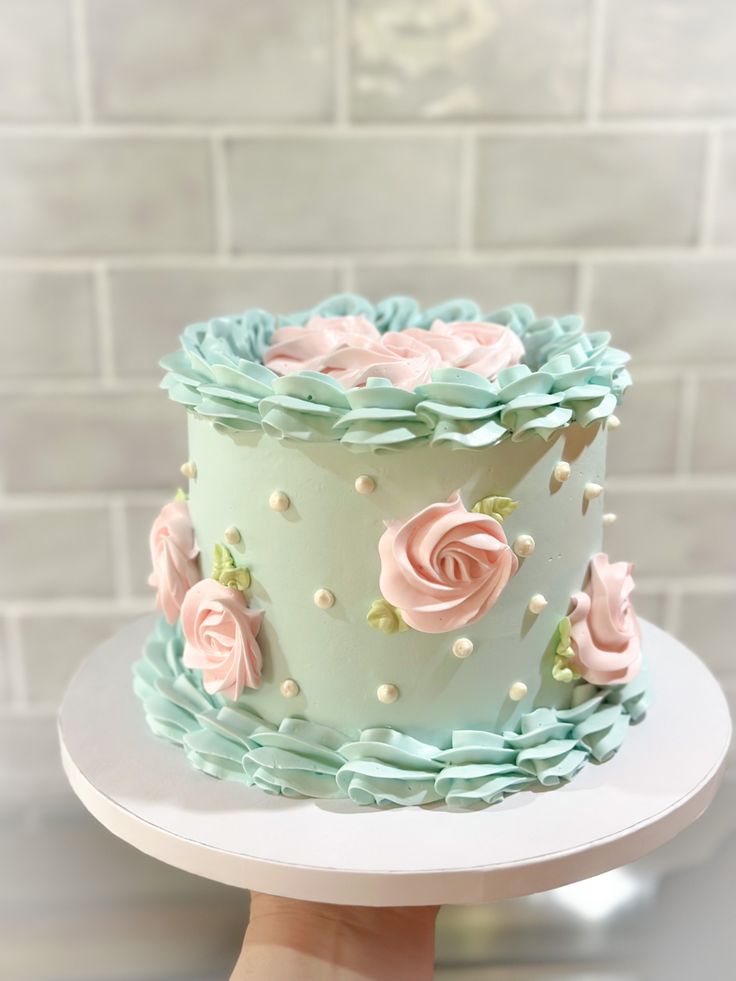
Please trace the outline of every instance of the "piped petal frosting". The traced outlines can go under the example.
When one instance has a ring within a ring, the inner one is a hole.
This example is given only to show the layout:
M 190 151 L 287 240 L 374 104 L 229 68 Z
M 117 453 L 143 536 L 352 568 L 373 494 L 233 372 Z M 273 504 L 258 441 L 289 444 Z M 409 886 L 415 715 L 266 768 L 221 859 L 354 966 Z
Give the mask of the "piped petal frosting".
M 620 747 L 631 725 L 644 717 L 648 702 L 646 679 L 642 671 L 630 684 L 599 687 L 583 681 L 572 688 L 568 709 L 540 708 L 522 715 L 516 728 L 502 733 L 479 730 L 454 730 L 443 747 L 419 740 L 390 728 L 372 728 L 350 736 L 326 726 L 296 718 L 285 718 L 277 728 L 255 714 L 204 690 L 198 672 L 187 669 L 183 662 L 184 639 L 178 624 L 170 625 L 161 617 L 146 643 L 142 659 L 134 665 L 134 688 L 144 707 L 147 721 L 154 733 L 183 746 L 191 763 L 212 776 L 255 785 L 268 792 L 288 797 L 349 798 L 360 805 L 389 806 L 444 802 L 453 809 L 472 809 L 497 803 L 510 794 L 536 786 L 551 786 L 571 780 L 588 761 L 607 761 Z
M 581 317 L 536 318 L 531 308 L 518 304 L 484 314 L 471 300 L 451 300 L 423 311 L 412 297 L 390 297 L 375 304 L 353 294 L 336 294 L 309 310 L 277 318 L 260 309 L 189 326 L 182 334 L 180 351 L 161 360 L 167 372 L 162 384 L 171 398 L 226 430 L 262 430 L 275 438 L 315 441 L 340 441 L 353 451 L 396 450 L 422 442 L 445 444 L 455 448 L 483 448 L 505 439 L 546 438 L 575 421 L 588 426 L 609 416 L 631 381 L 626 367 L 628 355 L 611 347 L 608 333 L 585 333 Z M 398 395 L 396 404 L 362 405 L 342 424 L 336 398 L 316 402 L 330 411 L 315 411 L 315 400 L 301 394 L 286 395 L 276 382 L 295 373 L 327 379 L 348 400 L 350 390 L 380 382 Z M 417 418 L 396 416 L 405 410 L 399 398 L 406 391 L 422 394 L 414 409 Z M 312 336 L 327 321 L 334 348 Z M 264 358 L 280 370 L 264 367 Z M 490 388 L 492 397 L 477 401 Z

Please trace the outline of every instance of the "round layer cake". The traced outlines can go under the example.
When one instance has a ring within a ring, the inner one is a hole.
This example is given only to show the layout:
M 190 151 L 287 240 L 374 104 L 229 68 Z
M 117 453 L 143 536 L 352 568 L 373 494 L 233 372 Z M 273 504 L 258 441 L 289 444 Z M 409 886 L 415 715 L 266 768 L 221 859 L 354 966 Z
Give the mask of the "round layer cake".
M 301 314 L 276 317 L 260 310 L 190 326 L 182 335 L 182 350 L 162 360 L 168 394 L 189 409 L 189 490 L 164 507 L 150 535 L 160 620 L 135 671 L 135 684 L 153 731 L 182 745 L 191 763 L 208 773 L 292 796 L 347 797 L 364 804 L 422 804 L 441 800 L 463 809 L 494 803 L 513 791 L 570 780 L 589 760 L 604 761 L 620 747 L 630 722 L 643 716 L 646 701 L 630 567 L 601 553 L 606 432 L 618 423 L 613 411 L 630 381 L 626 355 L 610 346 L 607 333 L 586 334 L 579 317 L 537 319 L 528 307 L 516 306 L 485 314 L 471 301 L 452 301 L 424 312 L 409 298 L 391 298 L 374 305 L 360 297 L 341 294 Z

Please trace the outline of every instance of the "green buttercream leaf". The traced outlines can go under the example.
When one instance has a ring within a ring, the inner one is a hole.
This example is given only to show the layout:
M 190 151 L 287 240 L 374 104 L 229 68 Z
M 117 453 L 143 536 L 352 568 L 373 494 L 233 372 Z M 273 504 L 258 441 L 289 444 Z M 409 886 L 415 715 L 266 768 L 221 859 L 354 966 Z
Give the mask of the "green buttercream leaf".
M 409 628 L 398 609 L 381 597 L 373 602 L 367 614 L 367 621 L 371 627 L 382 631 L 387 634 L 391 634 L 408 630 Z
M 220 543 L 215 543 L 213 551 L 213 562 L 211 578 L 221 581 L 221 576 L 224 571 L 235 569 L 235 562 L 228 548 Z
M 178 488 L 175 494 L 174 499 L 175 502 L 185 502 L 188 500 L 188 496 L 186 492 L 182 488 Z
M 230 550 L 221 543 L 215 543 L 213 551 L 213 564 L 211 577 L 227 587 L 240 590 L 247 590 L 251 584 L 251 575 L 249 569 L 237 567 Z
M 571 623 L 569 617 L 565 616 L 558 622 L 558 637 L 557 654 L 567 657 L 572 657 L 573 653 L 571 646 Z
M 244 591 L 250 587 L 251 583 L 251 575 L 249 570 L 245 568 L 226 568 L 221 571 L 218 579 L 221 584 L 227 587 Z
M 569 617 L 563 617 L 559 622 L 557 630 L 558 639 L 552 671 L 553 678 L 557 681 L 567 683 L 577 680 L 582 676 L 572 668 L 571 660 L 574 656 L 574 651 L 571 645 L 571 625 Z
M 488 515 L 500 522 L 513 513 L 518 506 L 519 503 L 507 497 L 499 496 L 488 496 L 476 502 L 471 509 L 473 512 Z

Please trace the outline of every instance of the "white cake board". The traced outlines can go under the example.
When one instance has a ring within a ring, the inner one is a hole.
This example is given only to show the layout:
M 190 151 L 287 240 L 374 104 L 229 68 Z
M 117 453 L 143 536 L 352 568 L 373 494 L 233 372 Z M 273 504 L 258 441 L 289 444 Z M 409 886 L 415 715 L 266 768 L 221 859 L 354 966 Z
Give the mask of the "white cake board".
M 191 767 L 182 749 L 153 736 L 145 722 L 142 706 L 132 689 L 131 670 L 153 621 L 149 616 L 125 629 L 96 649 L 81 666 L 68 689 L 60 711 L 59 726 L 63 765 L 72 787 L 88 810 L 113 833 L 155 858 L 195 874 L 228 884 L 294 898 L 373 906 L 480 903 L 542 891 L 597 874 L 633 861 L 672 838 L 700 816 L 713 799 L 724 769 L 732 729 L 724 695 L 709 671 L 693 653 L 656 627 L 643 622 L 643 642 L 649 661 L 655 702 L 643 723 L 631 728 L 617 757 L 603 765 L 588 765 L 570 784 L 544 792 L 524 791 L 482 811 L 456 812 L 439 805 L 383 810 L 357 806 L 348 801 L 294 800 L 272 796 L 241 784 L 213 779 Z

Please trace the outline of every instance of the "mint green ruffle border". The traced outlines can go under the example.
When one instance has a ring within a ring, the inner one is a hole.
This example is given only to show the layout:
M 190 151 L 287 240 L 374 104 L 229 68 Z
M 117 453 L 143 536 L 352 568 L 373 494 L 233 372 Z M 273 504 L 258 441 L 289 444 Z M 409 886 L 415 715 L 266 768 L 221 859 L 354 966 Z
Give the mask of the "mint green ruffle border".
M 179 625 L 170 626 L 160 617 L 145 646 L 143 656 L 134 666 L 134 690 L 143 703 L 147 722 L 154 733 L 182 747 L 193 766 L 215 777 L 237 781 L 288 797 L 346 798 L 365 806 L 419 805 L 442 801 L 452 808 L 469 809 L 491 805 L 522 789 L 550 787 L 569 781 L 590 761 L 603 762 L 611 758 L 622 744 L 630 724 L 644 717 L 647 706 L 646 685 L 641 676 L 628 685 L 603 689 L 581 682 L 572 689 L 569 709 L 540 708 L 523 715 L 516 730 L 499 733 L 474 730 L 453 731 L 449 747 L 440 748 L 387 728 L 366 729 L 355 740 L 332 728 L 292 717 L 275 726 L 237 705 L 204 692 L 199 675 L 182 666 L 183 639 Z
M 393 449 L 425 443 L 471 448 L 487 447 L 507 438 L 518 441 L 536 435 L 546 438 L 573 422 L 586 426 L 610 416 L 630 382 L 627 354 L 610 346 L 610 333 L 585 333 L 581 316 L 536 318 L 532 308 L 519 304 L 484 314 L 472 300 L 453 300 L 423 311 L 411 297 L 392 297 L 375 304 L 354 294 L 338 294 L 303 312 L 277 318 L 261 309 L 188 326 L 181 336 L 181 349 L 160 361 L 166 372 L 162 385 L 170 397 L 224 430 L 262 431 L 275 438 L 307 442 L 339 442 L 356 451 Z M 435 320 L 492 321 L 506 325 L 520 337 L 525 349 L 524 363 L 501 371 L 493 383 L 473 372 L 457 369 L 439 369 L 430 382 L 410 392 L 394 387 L 386 379 L 372 378 L 364 388 L 348 389 L 324 373 L 305 371 L 279 377 L 261 363 L 277 326 L 302 325 L 314 314 L 329 316 L 364 314 L 382 332 L 402 330 L 410 326 L 428 329 Z

